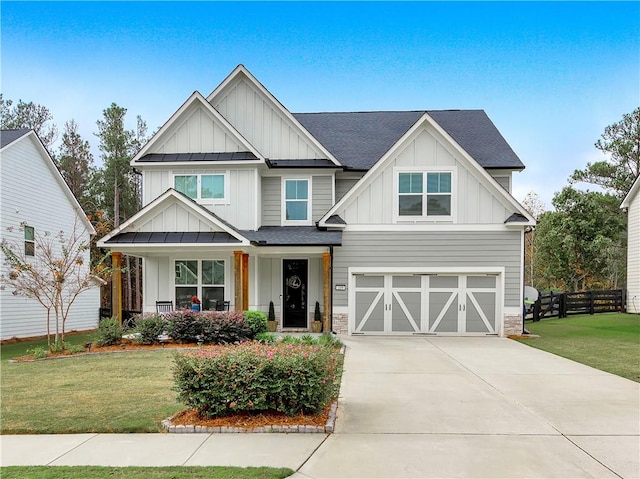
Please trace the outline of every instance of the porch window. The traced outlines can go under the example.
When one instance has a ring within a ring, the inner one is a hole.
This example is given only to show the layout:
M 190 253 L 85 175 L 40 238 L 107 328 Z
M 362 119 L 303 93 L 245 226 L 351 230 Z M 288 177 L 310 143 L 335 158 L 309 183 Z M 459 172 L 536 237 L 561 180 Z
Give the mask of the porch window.
M 203 310 L 214 310 L 217 302 L 224 302 L 225 288 L 225 260 L 175 260 L 175 296 L 177 308 L 186 308 L 190 307 L 192 297 L 197 296 L 201 301 Z
M 436 217 L 443 219 L 452 218 L 452 195 L 453 173 L 449 171 L 402 171 L 398 173 L 397 182 L 398 208 L 397 213 L 398 217 L 419 217 L 423 218 Z
M 24 226 L 24 240 L 25 256 L 35 256 L 35 232 L 34 227 L 28 226 Z
M 226 200 L 226 174 L 200 174 L 198 175 L 178 175 L 174 176 L 174 188 L 178 191 L 197 201 L 205 203 L 220 202 Z
M 310 198 L 309 193 L 310 189 L 309 185 L 310 183 L 309 179 L 284 179 L 284 200 L 283 204 L 284 212 L 284 223 L 295 224 L 308 224 L 310 221 Z

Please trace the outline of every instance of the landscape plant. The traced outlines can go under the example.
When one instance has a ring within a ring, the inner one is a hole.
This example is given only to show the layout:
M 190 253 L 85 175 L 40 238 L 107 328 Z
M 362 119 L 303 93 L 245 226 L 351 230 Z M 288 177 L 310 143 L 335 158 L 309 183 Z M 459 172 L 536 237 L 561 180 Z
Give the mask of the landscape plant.
M 110 318 L 104 318 L 99 321 L 97 333 L 96 331 L 94 342 L 99 346 L 106 346 L 116 344 L 122 341 L 123 329 L 116 317 L 112 317 Z
M 257 310 L 248 310 L 243 312 L 244 318 L 250 328 L 252 333 L 252 338 L 259 334 L 267 331 L 268 327 L 267 320 L 267 316 L 264 312 Z
M 140 343 L 145 344 L 158 344 L 160 341 L 159 337 L 164 333 L 167 325 L 165 319 L 160 314 L 154 313 L 146 313 L 134 316 L 134 324 L 135 340 Z
M 314 345 L 278 343 L 266 344 L 253 342 L 235 346 L 216 349 L 176 353 L 173 366 L 175 386 L 180 401 L 190 408 L 196 409 L 202 417 L 224 416 L 240 412 L 258 412 L 272 410 L 281 412 L 287 415 L 318 413 L 330 400 L 334 391 L 334 381 L 339 368 L 336 349 Z

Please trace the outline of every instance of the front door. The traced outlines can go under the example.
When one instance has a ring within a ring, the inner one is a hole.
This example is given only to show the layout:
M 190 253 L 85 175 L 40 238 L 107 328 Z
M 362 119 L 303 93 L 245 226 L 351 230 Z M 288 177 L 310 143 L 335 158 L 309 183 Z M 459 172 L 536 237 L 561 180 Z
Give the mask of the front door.
M 304 259 L 283 259 L 283 328 L 308 328 L 307 313 L 307 290 L 308 260 Z

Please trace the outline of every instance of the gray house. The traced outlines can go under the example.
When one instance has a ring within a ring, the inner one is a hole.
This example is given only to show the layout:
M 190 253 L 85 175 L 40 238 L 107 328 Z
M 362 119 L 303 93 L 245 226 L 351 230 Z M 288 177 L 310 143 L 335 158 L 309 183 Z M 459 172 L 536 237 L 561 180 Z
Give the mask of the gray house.
M 351 334 L 405 334 L 505 335 L 522 331 L 523 273 L 523 238 L 525 228 L 535 224 L 533 219 L 511 195 L 512 173 L 525 167 L 483 110 L 471 110 L 326 113 L 291 113 L 240 64 L 208 97 L 194 92 L 130 163 L 143 178 L 143 209 L 98 243 L 114 252 L 143 257 L 145 311 L 154 311 L 156 301 L 172 301 L 176 308 L 188 307 L 194 295 L 201 299 L 204 309 L 215 309 L 226 303 L 239 310 L 256 309 L 266 311 L 273 300 L 280 330 L 308 330 L 317 300 L 322 310 L 324 328 Z

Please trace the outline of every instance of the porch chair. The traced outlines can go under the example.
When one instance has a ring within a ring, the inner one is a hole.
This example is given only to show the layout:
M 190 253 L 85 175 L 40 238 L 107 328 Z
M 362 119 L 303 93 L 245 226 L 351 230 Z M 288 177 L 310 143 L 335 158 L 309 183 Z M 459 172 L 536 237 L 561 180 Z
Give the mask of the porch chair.
M 173 305 L 173 301 L 156 301 L 156 312 L 160 314 L 170 313 L 174 310 Z
M 216 311 L 229 311 L 230 307 L 230 301 L 216 301 L 215 307 Z

